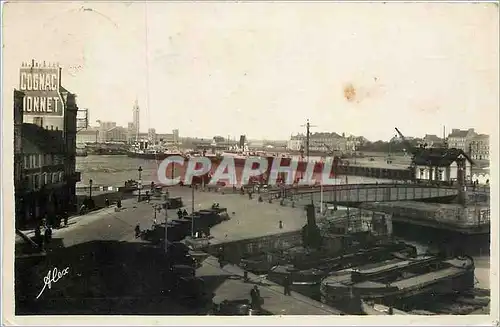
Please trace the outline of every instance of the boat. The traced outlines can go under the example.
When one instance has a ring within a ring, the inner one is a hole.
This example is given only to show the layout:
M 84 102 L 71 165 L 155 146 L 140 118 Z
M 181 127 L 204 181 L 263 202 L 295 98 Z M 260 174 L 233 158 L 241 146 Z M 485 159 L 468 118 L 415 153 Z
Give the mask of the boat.
M 401 242 L 389 242 L 384 244 L 372 245 L 365 244 L 357 248 L 354 246 L 347 253 L 339 254 L 335 254 L 327 252 L 305 254 L 294 254 L 290 261 L 296 268 L 304 270 L 314 268 L 326 271 L 332 271 L 346 268 L 358 265 L 367 262 L 374 262 L 388 259 L 396 257 L 414 257 L 417 253 L 416 247 L 412 245 Z
M 143 150 L 137 149 L 132 149 L 127 152 L 128 157 L 145 159 L 148 160 L 164 160 L 170 157 L 175 156 L 180 156 L 185 158 L 185 155 L 180 151 L 172 150 L 174 151 L 168 151 L 153 149 L 147 149 Z
M 422 255 L 416 258 L 398 258 L 342 270 L 335 273 L 323 280 L 320 287 L 321 301 L 329 305 L 336 307 L 350 314 L 363 314 L 362 301 L 368 301 L 374 303 L 390 306 L 399 305 L 401 310 L 421 300 L 427 296 L 433 296 L 450 295 L 468 291 L 474 288 L 474 260 L 470 257 L 458 257 L 446 260 L 435 256 Z

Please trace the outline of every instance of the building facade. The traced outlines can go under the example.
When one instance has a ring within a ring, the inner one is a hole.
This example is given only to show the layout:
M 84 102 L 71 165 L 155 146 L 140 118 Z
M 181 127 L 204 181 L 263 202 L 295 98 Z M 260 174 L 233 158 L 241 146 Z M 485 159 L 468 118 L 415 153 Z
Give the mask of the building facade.
M 490 139 L 489 135 L 483 134 L 479 134 L 474 137 L 470 143 L 469 148 L 470 155 L 472 159 L 477 160 L 490 160 L 490 156 L 489 152 L 490 148 Z
M 24 93 L 16 90 L 15 89 L 13 94 L 14 98 L 14 111 L 13 115 L 14 119 L 14 183 L 15 201 L 15 205 L 16 227 L 17 225 L 17 219 L 22 213 L 21 207 L 23 206 L 21 194 L 22 194 L 23 190 L 22 184 L 23 180 L 22 171 L 23 173 L 23 163 L 24 161 L 22 147 L 22 138 L 23 116 L 23 105 Z
M 324 132 L 319 132 L 315 133 L 311 133 L 309 139 L 309 150 L 312 152 L 318 152 L 329 153 L 331 152 L 344 153 L 349 151 L 349 147 L 348 145 L 352 146 L 344 135 L 340 135 L 334 132 L 330 133 Z M 287 145 L 289 150 L 294 151 L 299 151 L 303 148 L 306 152 L 306 136 L 303 134 L 299 134 L 295 135 L 292 135 Z
M 43 217 L 51 218 L 60 213 L 74 211 L 76 204 L 76 184 L 80 179 L 80 175 L 76 170 L 76 144 L 78 107 L 76 103 L 76 96 L 60 85 L 61 68 L 55 65 L 47 65 L 33 62 L 29 64 L 23 64 L 20 70 L 20 91 L 14 91 L 15 154 L 17 167 L 15 169 L 16 227 L 37 222 Z
M 415 170 L 415 180 L 453 183 L 461 180 L 467 182 L 472 182 L 472 168 L 473 162 L 471 159 L 463 150 L 454 148 L 425 148 L 415 155 L 412 163 Z
M 121 142 L 125 143 L 127 142 L 128 130 L 120 126 L 116 126 L 106 131 L 105 142 Z
M 90 127 L 89 128 L 78 131 L 76 137 L 76 143 L 79 144 L 94 143 L 98 143 L 99 141 L 99 128 Z
M 475 133 L 474 129 L 463 130 L 457 129 L 452 129 L 452 131 L 448 136 L 447 141 L 448 147 L 452 148 L 456 148 L 461 150 L 465 152 L 469 152 L 469 148 L 470 144 L 473 139 L 477 134 Z

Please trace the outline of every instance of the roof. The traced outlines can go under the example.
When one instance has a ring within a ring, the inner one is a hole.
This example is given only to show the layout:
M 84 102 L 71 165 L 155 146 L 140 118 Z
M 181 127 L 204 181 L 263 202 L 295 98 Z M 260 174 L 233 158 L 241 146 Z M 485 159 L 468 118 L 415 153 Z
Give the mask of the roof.
M 469 130 L 465 130 L 453 129 L 451 133 L 450 133 L 448 137 L 457 137 L 464 138 L 468 136 Z
M 472 164 L 474 164 L 470 158 L 463 150 L 454 148 L 418 148 L 413 159 L 413 162 L 415 165 L 426 166 L 430 165 L 440 167 L 445 167 L 450 165 L 457 160 L 459 156 L 463 156 Z
M 65 143 L 63 136 L 62 131 L 52 130 L 48 130 L 34 124 L 23 123 L 22 130 L 22 149 L 23 153 L 29 154 L 40 153 L 62 153 Z
M 338 138 L 342 138 L 342 136 L 334 132 L 315 132 L 317 133 L 312 133 L 311 132 L 310 137 L 322 137 L 331 138 L 329 137 Z
M 424 138 L 424 140 L 428 141 L 437 142 L 442 142 L 442 139 L 435 135 L 431 134 L 426 134 Z

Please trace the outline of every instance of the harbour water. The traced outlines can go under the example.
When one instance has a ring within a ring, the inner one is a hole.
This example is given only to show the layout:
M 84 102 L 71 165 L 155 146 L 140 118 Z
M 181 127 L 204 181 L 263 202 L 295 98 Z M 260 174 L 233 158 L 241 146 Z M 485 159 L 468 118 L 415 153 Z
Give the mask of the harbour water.
M 93 185 L 122 186 L 126 180 L 132 179 L 139 180 L 139 167 L 142 167 L 141 178 L 144 182 L 151 181 L 158 182 L 158 168 L 162 161 L 140 159 L 119 155 L 90 155 L 86 157 L 77 157 L 76 164 L 77 171 L 81 172 L 81 180 L 78 186 L 86 186 L 90 184 L 90 180 L 92 180 Z M 356 184 L 363 183 L 373 183 L 377 182 L 381 183 L 393 181 L 389 180 L 379 179 L 365 177 L 353 176 L 343 176 L 339 178 L 340 183 Z M 320 161 L 321 157 L 310 157 L 310 161 Z M 177 176 L 180 171 L 176 171 Z
M 139 176 L 138 168 L 142 167 L 141 177 L 143 181 L 157 181 L 157 172 L 160 161 L 147 160 L 118 155 L 90 155 L 86 157 L 77 157 L 77 171 L 81 171 L 81 181 L 78 186 L 88 185 L 91 178 L 94 185 L 122 186 L 125 180 L 133 179 L 138 180 Z M 476 257 L 476 276 L 478 284 L 477 287 L 484 288 L 489 288 L 489 256 Z M 352 184 L 360 183 L 389 182 L 393 181 L 363 177 L 353 176 L 348 176 L 347 183 Z M 429 244 L 413 240 L 401 239 L 416 246 L 419 253 L 425 253 L 429 248 Z M 344 184 L 346 181 L 345 176 L 339 178 Z M 320 158 L 311 158 L 312 160 Z

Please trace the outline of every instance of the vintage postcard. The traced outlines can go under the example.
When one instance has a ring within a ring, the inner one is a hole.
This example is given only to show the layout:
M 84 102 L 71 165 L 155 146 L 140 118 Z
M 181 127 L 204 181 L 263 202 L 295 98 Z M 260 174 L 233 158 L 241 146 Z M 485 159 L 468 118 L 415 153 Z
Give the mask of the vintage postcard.
M 249 2 L 75 1 L 71 2 L 9 1 L 2 5 L 2 246 L 2 323 L 8 325 L 85 324 L 170 325 L 398 325 L 403 324 L 498 325 L 498 227 L 499 26 L 497 2 L 454 3 L 342 2 Z

